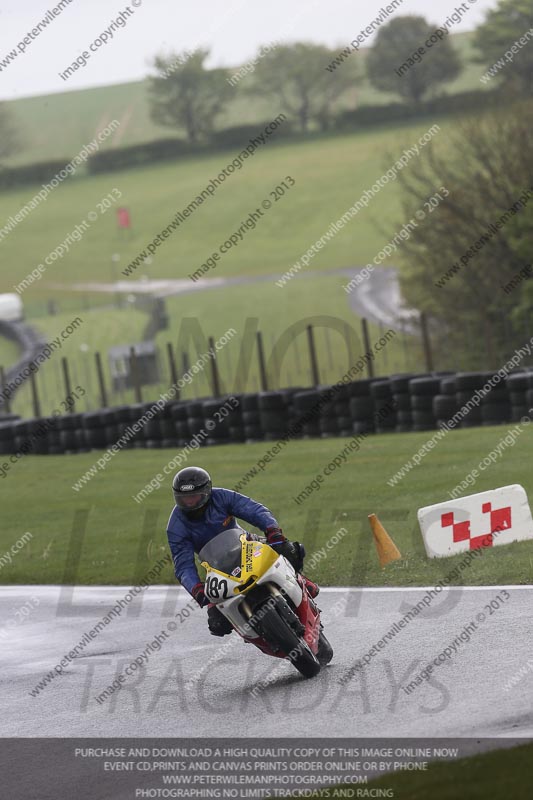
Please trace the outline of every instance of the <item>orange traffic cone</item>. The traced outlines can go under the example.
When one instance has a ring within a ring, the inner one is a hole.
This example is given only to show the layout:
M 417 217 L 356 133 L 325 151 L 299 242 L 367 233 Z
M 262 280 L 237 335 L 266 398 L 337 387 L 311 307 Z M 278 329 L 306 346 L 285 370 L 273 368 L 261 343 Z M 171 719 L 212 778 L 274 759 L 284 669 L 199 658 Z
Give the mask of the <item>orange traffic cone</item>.
M 401 554 L 391 538 L 382 525 L 375 514 L 370 514 L 368 517 L 372 529 L 381 568 L 385 566 L 392 561 L 401 559 Z

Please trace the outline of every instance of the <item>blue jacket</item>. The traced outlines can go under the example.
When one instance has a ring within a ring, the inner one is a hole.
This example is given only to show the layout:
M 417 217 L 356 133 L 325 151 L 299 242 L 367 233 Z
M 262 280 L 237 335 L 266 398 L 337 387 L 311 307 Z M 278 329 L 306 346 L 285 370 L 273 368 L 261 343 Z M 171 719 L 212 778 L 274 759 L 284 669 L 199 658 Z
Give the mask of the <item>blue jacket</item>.
M 225 530 L 236 526 L 236 517 L 249 523 L 263 532 L 270 526 L 279 527 L 277 521 L 267 508 L 248 497 L 234 491 L 222 488 L 213 488 L 211 498 L 203 515 L 198 519 L 190 519 L 176 506 L 170 516 L 167 528 L 167 534 L 176 576 L 189 593 L 200 580 L 195 564 L 194 554 L 199 552 L 206 543 Z

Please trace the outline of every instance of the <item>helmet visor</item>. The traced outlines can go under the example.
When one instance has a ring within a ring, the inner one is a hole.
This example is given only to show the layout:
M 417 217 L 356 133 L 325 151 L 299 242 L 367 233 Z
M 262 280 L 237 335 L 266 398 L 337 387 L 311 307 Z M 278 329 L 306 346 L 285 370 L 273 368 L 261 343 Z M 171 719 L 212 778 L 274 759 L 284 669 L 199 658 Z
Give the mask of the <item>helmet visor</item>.
M 206 503 L 209 498 L 209 490 L 196 491 L 190 492 L 181 492 L 174 490 L 174 496 L 176 505 L 183 511 L 192 511 L 202 507 Z

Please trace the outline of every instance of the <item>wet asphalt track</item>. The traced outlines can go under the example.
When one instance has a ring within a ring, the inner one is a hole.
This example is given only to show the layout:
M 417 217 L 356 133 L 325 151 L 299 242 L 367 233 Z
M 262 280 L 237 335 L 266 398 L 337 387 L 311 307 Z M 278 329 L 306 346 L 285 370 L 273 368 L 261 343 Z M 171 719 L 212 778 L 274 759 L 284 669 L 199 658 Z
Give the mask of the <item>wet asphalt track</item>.
M 345 277 L 345 285 L 362 272 L 365 279 L 346 295 L 347 302 L 354 313 L 374 323 L 400 328 L 409 333 L 418 332 L 418 328 L 412 320 L 419 315 L 406 307 L 400 293 L 397 268 L 382 266 L 370 273 L 363 273 L 364 267 L 350 267 L 308 271 L 303 270 L 293 276 L 293 280 L 306 280 L 326 275 L 341 275 Z M 201 278 L 194 282 L 187 278 L 181 279 L 156 279 L 134 281 L 126 280 L 113 283 L 91 282 L 76 284 L 67 288 L 82 291 L 131 294 L 136 293 L 165 297 L 212 290 L 235 285 L 252 284 L 265 282 L 273 284 L 282 277 L 281 273 L 254 276 L 218 277 Z M 65 289 L 66 285 L 58 284 L 58 288 Z
M 60 587 L 0 587 L 0 615 L 4 625 L 31 596 L 40 602 L 25 620 L 1 631 L 2 667 L 0 678 L 0 737 L 191 736 L 242 736 L 500 737 L 533 737 L 532 689 L 533 670 L 529 670 L 515 687 L 505 692 L 504 683 L 531 659 L 533 587 L 507 587 L 510 597 L 492 615 L 484 606 L 503 591 L 496 587 L 447 590 L 433 600 L 429 608 L 400 631 L 361 673 L 352 669 L 355 660 L 363 656 L 424 594 L 426 589 L 324 590 L 319 597 L 325 628 L 336 652 L 331 665 L 312 681 L 303 680 L 288 663 L 270 659 L 234 635 L 217 640 L 208 633 L 204 610 L 196 609 L 181 623 L 174 612 L 191 605 L 189 596 L 177 587 L 154 587 L 130 606 L 133 616 L 124 611 L 91 642 L 80 655 L 35 698 L 29 692 L 127 591 L 127 587 L 80 587 L 74 591 L 74 603 L 86 606 L 72 615 L 71 603 L 59 602 Z M 486 617 L 468 642 L 463 642 L 453 657 L 434 670 L 433 677 L 408 695 L 401 688 L 432 660 L 480 613 Z M 153 652 L 147 665 L 101 705 L 94 699 L 158 635 L 166 634 L 160 650 Z M 255 699 L 249 692 L 270 675 L 271 681 Z M 341 598 L 348 598 L 347 612 L 334 613 Z M 187 689 L 184 682 L 193 678 L 193 686 Z

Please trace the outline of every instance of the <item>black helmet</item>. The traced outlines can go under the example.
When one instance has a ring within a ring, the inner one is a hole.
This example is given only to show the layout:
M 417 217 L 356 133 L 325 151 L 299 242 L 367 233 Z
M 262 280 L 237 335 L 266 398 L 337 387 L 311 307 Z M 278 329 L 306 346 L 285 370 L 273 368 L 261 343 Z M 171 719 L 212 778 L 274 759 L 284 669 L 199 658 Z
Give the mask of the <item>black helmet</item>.
M 197 467 L 188 467 L 179 471 L 174 477 L 172 487 L 176 506 L 185 512 L 190 512 L 198 510 L 207 504 L 211 496 L 212 490 L 212 482 L 209 473 L 204 469 Z

